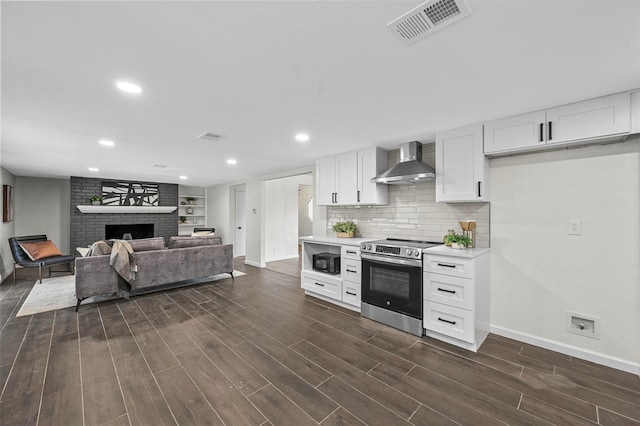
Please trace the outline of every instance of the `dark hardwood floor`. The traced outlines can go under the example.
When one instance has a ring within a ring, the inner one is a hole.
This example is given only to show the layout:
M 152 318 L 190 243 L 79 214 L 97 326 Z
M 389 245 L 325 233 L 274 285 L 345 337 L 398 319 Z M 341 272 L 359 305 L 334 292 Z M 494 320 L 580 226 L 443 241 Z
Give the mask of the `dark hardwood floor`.
M 248 275 L 187 288 L 96 304 L 82 305 L 77 315 L 72 308 L 18 318 L 14 316 L 33 285 L 33 280 L 19 280 L 15 286 L 10 278 L 0 285 L 0 425 L 217 425 L 363 425 L 456 425 L 543 425 L 627 425 L 640 424 L 640 379 L 636 376 L 500 337 L 492 334 L 476 354 L 424 337 L 419 339 L 305 295 L 294 275 L 246 266 L 239 262 L 236 266 Z

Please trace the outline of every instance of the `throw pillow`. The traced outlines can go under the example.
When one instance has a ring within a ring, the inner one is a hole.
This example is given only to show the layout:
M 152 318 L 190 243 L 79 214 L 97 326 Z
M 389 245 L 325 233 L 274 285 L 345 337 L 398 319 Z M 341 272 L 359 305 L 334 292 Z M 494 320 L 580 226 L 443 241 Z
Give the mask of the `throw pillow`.
M 25 242 L 19 243 L 21 247 L 33 262 L 44 258 L 55 256 L 61 256 L 63 255 L 53 242 L 49 240 L 45 241 L 35 242 Z

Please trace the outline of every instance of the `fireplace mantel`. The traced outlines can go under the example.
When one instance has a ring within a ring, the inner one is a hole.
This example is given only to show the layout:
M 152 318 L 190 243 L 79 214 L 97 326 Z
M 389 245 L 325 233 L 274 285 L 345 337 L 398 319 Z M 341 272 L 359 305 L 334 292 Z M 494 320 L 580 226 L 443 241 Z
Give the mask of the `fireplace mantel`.
M 100 205 L 96 206 L 92 205 L 77 205 L 78 210 L 82 213 L 154 213 L 173 213 L 177 208 L 177 206 L 118 206 Z

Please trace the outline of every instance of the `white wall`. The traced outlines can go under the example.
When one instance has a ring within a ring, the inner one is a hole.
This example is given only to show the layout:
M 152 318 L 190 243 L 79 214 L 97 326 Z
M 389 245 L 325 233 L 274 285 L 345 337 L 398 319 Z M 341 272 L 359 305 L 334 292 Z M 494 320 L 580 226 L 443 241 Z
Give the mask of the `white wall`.
M 265 181 L 265 248 L 265 262 L 298 257 L 298 185 L 302 184 L 311 185 L 314 178 L 309 174 Z
M 15 235 L 24 235 L 46 234 L 64 254 L 71 254 L 70 241 L 70 179 L 58 179 L 27 177 L 17 176 L 15 180 Z
M 496 332 L 515 337 L 532 337 L 635 363 L 640 362 L 640 136 L 634 134 L 625 143 L 523 155 L 491 160 L 491 320 Z M 567 311 L 600 317 L 600 340 L 565 332 L 565 315 Z M 569 218 L 582 220 L 582 236 L 567 235 Z
M 0 228 L 0 273 L 1 277 L 0 281 L 7 277 L 13 271 L 13 259 L 8 242 L 8 238 L 15 236 L 15 219 L 11 222 L 1 223 Z M 0 168 L 0 190 L 3 185 L 9 185 L 15 187 L 15 176 L 3 168 Z

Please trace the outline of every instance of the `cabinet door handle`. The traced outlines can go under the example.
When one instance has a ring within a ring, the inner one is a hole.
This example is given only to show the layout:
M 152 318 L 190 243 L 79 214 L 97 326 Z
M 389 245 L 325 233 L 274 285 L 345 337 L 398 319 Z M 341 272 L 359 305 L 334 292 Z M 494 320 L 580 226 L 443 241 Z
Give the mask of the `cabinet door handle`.
M 315 285 L 319 286 L 324 287 L 324 284 L 316 282 L 315 281 Z
M 552 123 L 550 120 L 548 123 L 548 140 L 552 140 Z
M 438 320 L 452 325 L 455 325 L 456 323 L 457 322 L 448 320 L 438 317 Z
M 436 290 L 443 292 L 449 293 L 451 294 L 455 294 L 456 292 L 456 291 L 440 288 L 439 288 Z
M 544 140 L 544 124 L 542 123 L 540 123 L 539 138 L 539 142 L 543 142 Z
M 338 203 L 337 198 L 338 193 L 336 193 L 338 192 L 334 193 L 334 203 Z
M 346 269 L 346 272 L 355 273 L 357 273 L 357 271 L 355 270 Z
M 359 204 L 360 200 L 360 192 L 358 189 L 357 194 L 357 201 Z
M 454 268 L 456 267 L 455 265 L 440 263 L 438 263 L 437 266 L 450 268 Z
M 477 184 L 477 190 L 478 196 L 480 199 L 481 195 L 481 181 L 478 181 Z
M 347 295 L 356 296 L 357 294 L 358 293 L 354 293 L 347 291 L 346 292 Z
M 353 255 L 357 255 L 357 252 L 355 251 L 350 250 L 346 250 L 346 253 L 349 254 Z

